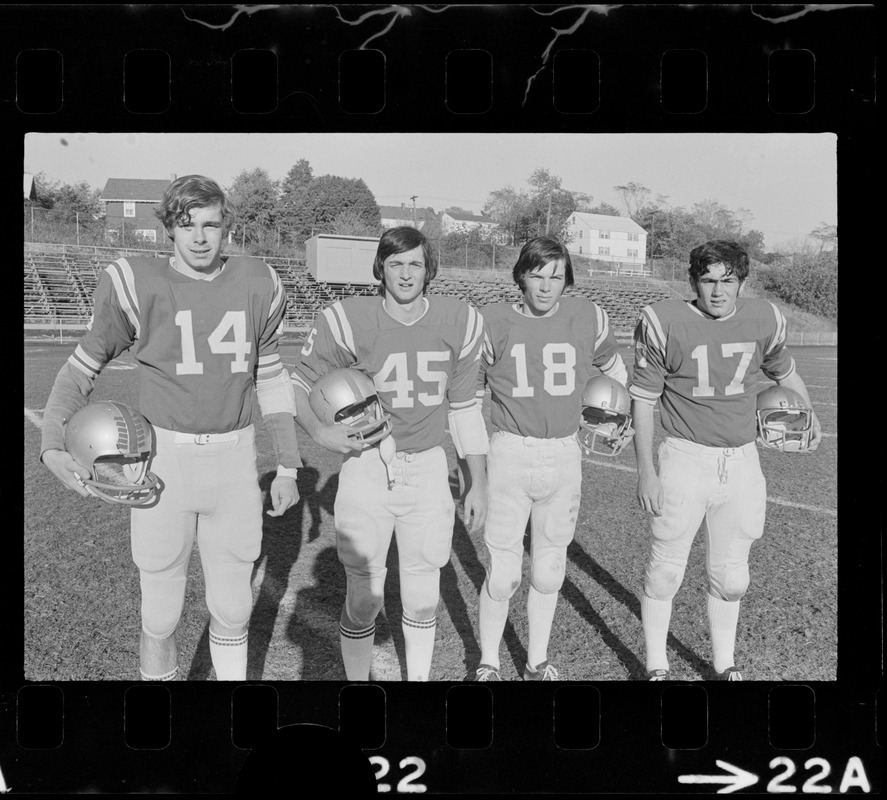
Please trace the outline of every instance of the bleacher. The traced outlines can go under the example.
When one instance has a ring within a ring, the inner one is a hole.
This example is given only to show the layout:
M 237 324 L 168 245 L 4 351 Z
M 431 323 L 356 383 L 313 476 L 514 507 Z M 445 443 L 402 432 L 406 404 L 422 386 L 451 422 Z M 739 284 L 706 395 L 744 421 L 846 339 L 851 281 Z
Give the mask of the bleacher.
M 24 255 L 24 320 L 27 327 L 83 327 L 88 322 L 92 309 L 92 297 L 100 271 L 120 254 L 112 249 L 55 247 L 43 249 L 31 245 Z M 292 259 L 267 258 L 267 262 L 277 270 L 288 296 L 288 307 L 284 325 L 291 332 L 308 330 L 318 311 L 335 301 L 352 295 L 373 295 L 377 291 L 375 285 L 330 284 L 316 281 L 303 262 Z M 652 279 L 596 279 L 577 275 L 576 283 L 568 293 L 597 302 L 608 312 L 614 331 L 622 337 L 630 334 L 640 309 L 647 304 L 673 295 L 665 285 Z M 507 271 L 496 272 L 450 269 L 440 268 L 429 288 L 430 295 L 446 295 L 461 298 L 480 308 L 495 302 L 518 302 L 520 294 Z

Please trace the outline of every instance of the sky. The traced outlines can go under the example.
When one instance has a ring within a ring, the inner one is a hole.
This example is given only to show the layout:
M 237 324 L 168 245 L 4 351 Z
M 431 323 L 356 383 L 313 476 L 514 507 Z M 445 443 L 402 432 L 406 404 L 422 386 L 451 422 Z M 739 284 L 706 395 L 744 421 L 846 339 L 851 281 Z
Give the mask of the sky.
M 417 206 L 442 210 L 453 205 L 479 213 L 491 191 L 507 186 L 526 190 L 528 175 L 541 166 L 562 179 L 563 188 L 592 195 L 593 203 L 606 202 L 626 212 L 615 186 L 637 181 L 651 190 L 651 196 L 664 195 L 669 207 L 689 207 L 698 201 L 715 200 L 735 212 L 746 208 L 751 216 L 746 226 L 763 232 L 768 250 L 800 240 L 821 223 L 837 224 L 837 137 L 833 134 L 545 134 L 325 133 L 321 134 L 145 133 L 28 133 L 24 140 L 24 171 L 70 184 L 82 180 L 101 190 L 109 178 L 165 179 L 192 173 L 208 175 L 227 187 L 241 171 L 261 167 L 274 179 L 281 179 L 300 158 L 308 160 L 315 176 L 327 174 L 363 179 L 380 205 L 411 206 L 415 194 Z

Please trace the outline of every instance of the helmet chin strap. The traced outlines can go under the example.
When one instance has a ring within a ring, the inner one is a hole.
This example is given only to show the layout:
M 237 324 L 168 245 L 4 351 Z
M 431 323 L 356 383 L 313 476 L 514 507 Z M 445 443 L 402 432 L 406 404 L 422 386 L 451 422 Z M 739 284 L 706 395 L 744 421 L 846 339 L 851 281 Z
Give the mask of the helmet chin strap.
M 388 435 L 379 442 L 379 453 L 382 460 L 385 465 L 388 479 L 388 488 L 390 491 L 393 487 L 393 481 L 390 470 L 390 466 L 394 458 L 396 451 L 396 444 L 392 435 Z

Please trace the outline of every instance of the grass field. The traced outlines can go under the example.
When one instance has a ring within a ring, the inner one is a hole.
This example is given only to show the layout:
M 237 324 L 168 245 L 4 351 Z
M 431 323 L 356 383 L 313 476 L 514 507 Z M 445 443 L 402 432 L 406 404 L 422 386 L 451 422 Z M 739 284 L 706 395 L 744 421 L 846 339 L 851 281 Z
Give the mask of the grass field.
M 138 680 L 139 580 L 129 552 L 128 510 L 65 491 L 38 461 L 42 409 L 56 373 L 73 348 L 73 344 L 26 343 L 24 385 L 24 677 L 29 680 Z M 762 450 L 762 464 L 768 483 L 767 528 L 751 553 L 752 582 L 740 615 L 736 659 L 747 680 L 835 680 L 837 659 L 837 350 L 829 347 L 792 348 L 826 435 L 818 451 L 810 456 L 791 456 Z M 576 536 L 569 549 L 567 569 L 548 655 L 564 680 L 629 680 L 643 677 L 643 649 L 639 597 L 647 549 L 648 523 L 635 498 L 635 459 L 630 449 L 617 459 L 591 458 L 584 463 L 583 496 Z M 339 459 L 300 435 L 304 467 L 298 480 L 302 501 L 281 518 L 265 517 L 263 548 L 253 576 L 255 607 L 250 625 L 249 680 L 344 680 L 338 645 L 338 621 L 346 584 L 335 554 L 333 514 Z M 457 514 L 452 557 L 443 572 L 432 680 L 462 680 L 478 663 L 477 597 L 484 575 L 485 550 L 480 535 L 469 537 Z M 673 679 L 710 679 L 702 537 L 695 543 L 683 585 L 675 600 L 669 649 Z M 202 575 L 196 553 L 191 561 L 185 611 L 177 633 L 181 679 L 212 679 Z M 395 545 L 391 548 L 385 610 L 378 620 L 372 678 L 398 681 L 405 675 Z M 518 679 L 526 660 L 526 580 L 512 602 L 501 653 L 503 679 Z M 93 396 L 136 404 L 137 376 L 133 359 L 126 354 L 103 371 Z M 266 492 L 274 469 L 265 432 L 260 430 L 259 475 Z M 284 362 L 291 365 L 297 357 L 299 343 L 290 340 L 283 347 Z M 447 441 L 455 496 L 455 454 Z M 632 353 L 623 346 L 623 357 L 630 366 Z

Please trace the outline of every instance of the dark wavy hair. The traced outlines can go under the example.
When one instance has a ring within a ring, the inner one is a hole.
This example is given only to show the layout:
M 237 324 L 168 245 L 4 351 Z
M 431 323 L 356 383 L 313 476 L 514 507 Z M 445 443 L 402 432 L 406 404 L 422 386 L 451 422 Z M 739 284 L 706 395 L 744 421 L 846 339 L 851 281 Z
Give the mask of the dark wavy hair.
M 407 226 L 403 226 L 387 229 L 380 238 L 373 266 L 373 277 L 380 281 L 379 294 L 385 296 L 384 267 L 384 262 L 390 256 L 409 251 L 418 247 L 422 248 L 426 269 L 424 282 L 423 293 L 437 273 L 437 264 L 432 248 L 426 237 L 417 229 Z
M 749 257 L 746 250 L 735 241 L 725 240 L 712 240 L 694 248 L 690 253 L 689 262 L 689 279 L 694 285 L 709 269 L 712 264 L 722 263 L 725 267 L 725 276 L 735 274 L 741 283 L 749 276 Z
M 226 231 L 231 230 L 235 217 L 235 210 L 219 185 L 212 179 L 199 175 L 187 175 L 172 181 L 166 189 L 160 205 L 154 212 L 172 239 L 171 231 L 178 224 L 187 225 L 190 221 L 191 209 L 220 206 L 223 222 L 223 226 Z
M 550 261 L 563 260 L 565 265 L 565 289 L 574 285 L 574 275 L 570 255 L 565 246 L 560 240 L 552 236 L 540 236 L 529 240 L 523 245 L 512 273 L 514 281 L 523 293 L 525 289 L 525 275 L 543 267 Z

